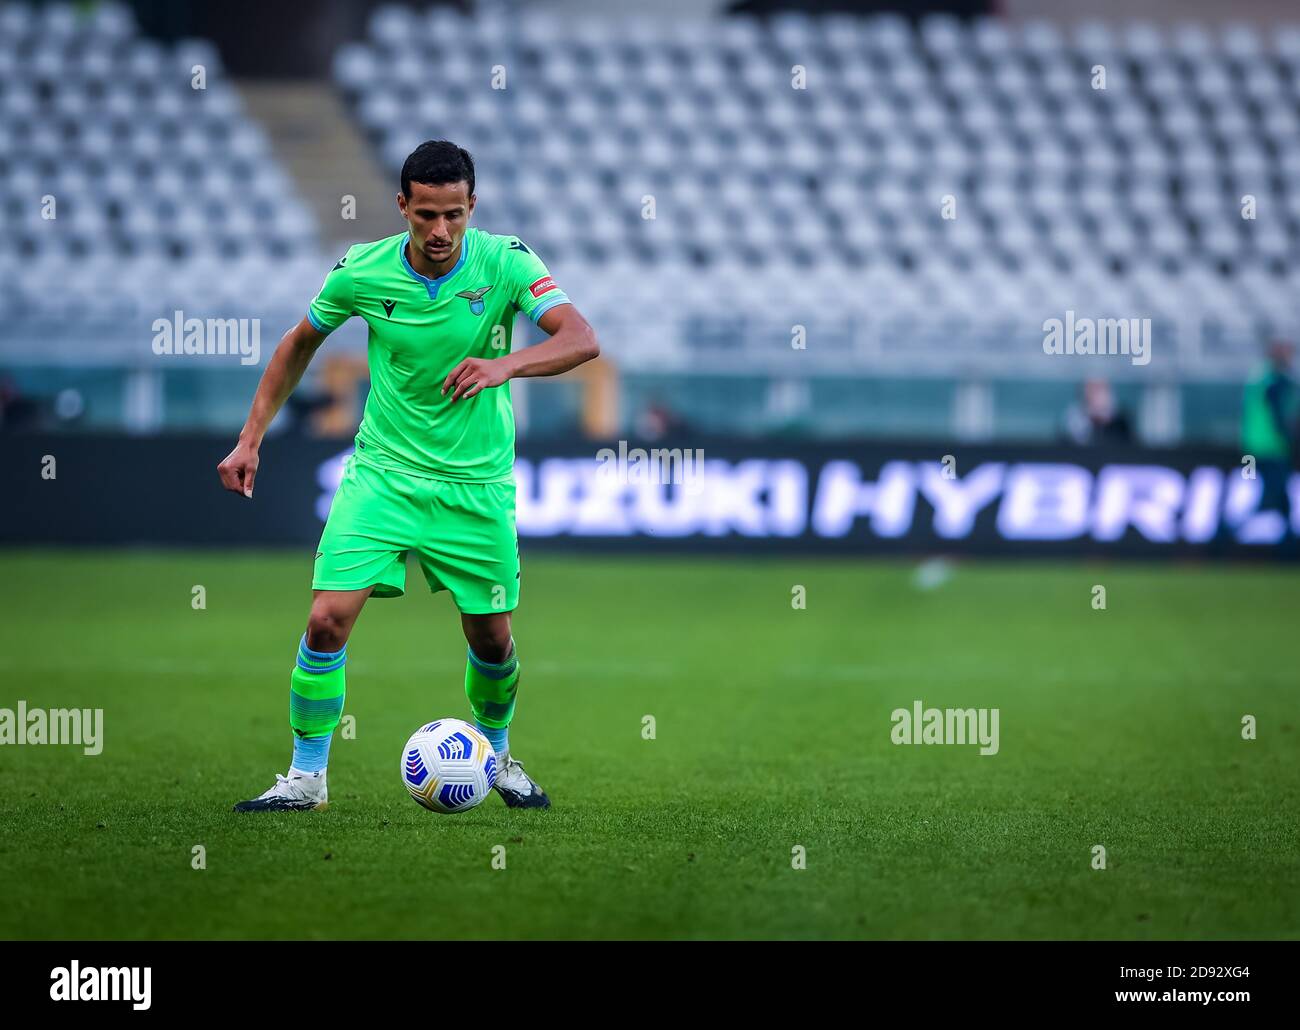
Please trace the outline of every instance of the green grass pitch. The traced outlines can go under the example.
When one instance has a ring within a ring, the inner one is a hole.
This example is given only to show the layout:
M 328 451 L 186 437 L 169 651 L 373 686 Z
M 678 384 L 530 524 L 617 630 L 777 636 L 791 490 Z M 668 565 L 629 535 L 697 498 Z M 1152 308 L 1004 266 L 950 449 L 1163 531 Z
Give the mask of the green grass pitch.
M 711 938 L 1264 938 L 1300 937 L 1300 696 L 1295 629 L 1300 579 L 1283 569 L 969 562 L 937 589 L 917 590 L 907 562 L 622 560 L 525 555 L 524 593 L 515 628 L 524 672 L 512 746 L 554 798 L 551 812 L 508 811 L 496 797 L 460 816 L 434 816 L 409 801 L 398 777 L 401 743 L 426 719 L 468 715 L 462 685 L 464 646 L 448 595 L 430 596 L 413 570 L 407 598 L 371 602 L 350 642 L 347 713 L 356 718 L 356 738 L 334 740 L 329 812 L 236 816 L 230 804 L 262 791 L 288 763 L 287 680 L 309 603 L 310 552 L 0 552 L 0 707 L 103 707 L 104 752 L 89 758 L 72 746 L 0 746 L 0 935 L 6 938 L 667 937 Z M 982 758 L 973 747 L 893 745 L 889 713 L 920 698 L 927 706 L 1000 709 L 1000 753 Z M 1107 610 L 1092 609 L 1093 584 L 1106 586 Z M 1257 740 L 1241 739 L 1245 714 L 1257 717 Z M 791 608 L 794 586 L 806 587 L 807 610 Z M 206 609 L 191 607 L 193 586 L 206 588 Z M 194 846 L 206 849 L 206 869 L 191 868 Z M 492 868 L 494 846 L 505 846 L 506 869 Z M 1097 844 L 1106 847 L 1106 869 L 1092 869 Z M 655 717 L 656 739 L 643 739 L 644 716 Z M 806 849 L 806 869 L 792 868 L 795 847 Z

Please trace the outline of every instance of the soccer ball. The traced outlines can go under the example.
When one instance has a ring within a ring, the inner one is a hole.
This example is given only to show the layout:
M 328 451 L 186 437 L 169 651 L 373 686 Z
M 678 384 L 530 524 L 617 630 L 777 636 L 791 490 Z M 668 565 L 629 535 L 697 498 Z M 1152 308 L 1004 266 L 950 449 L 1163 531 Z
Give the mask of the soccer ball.
M 493 747 L 480 730 L 461 720 L 446 718 L 426 724 L 411 735 L 403 750 L 401 765 L 402 780 L 412 798 L 424 808 L 444 814 L 465 811 L 480 804 L 491 791 L 497 776 L 497 762 Z

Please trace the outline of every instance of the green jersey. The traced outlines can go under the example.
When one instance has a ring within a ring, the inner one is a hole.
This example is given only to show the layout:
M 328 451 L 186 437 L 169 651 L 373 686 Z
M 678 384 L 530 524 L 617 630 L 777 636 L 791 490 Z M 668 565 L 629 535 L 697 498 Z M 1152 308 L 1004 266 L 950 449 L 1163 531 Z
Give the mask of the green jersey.
M 407 256 L 407 233 L 352 247 L 330 272 L 308 311 L 308 319 L 320 331 L 328 334 L 356 314 L 368 323 L 368 357 L 371 387 L 355 442 L 357 459 L 381 468 L 459 482 L 503 482 L 513 478 L 515 431 L 509 383 L 451 403 L 451 391 L 441 394 L 444 378 L 466 357 L 499 358 L 510 352 L 514 316 L 521 311 L 536 323 L 546 311 L 569 300 L 538 257 L 516 237 L 495 235 L 469 227 L 464 235 L 456 265 L 444 275 L 432 280 L 414 270 Z
M 1290 377 L 1269 365 L 1255 372 L 1246 385 L 1243 399 L 1241 436 L 1244 452 L 1263 459 L 1287 459 L 1290 455 L 1295 422 L 1300 409 L 1300 401 Z

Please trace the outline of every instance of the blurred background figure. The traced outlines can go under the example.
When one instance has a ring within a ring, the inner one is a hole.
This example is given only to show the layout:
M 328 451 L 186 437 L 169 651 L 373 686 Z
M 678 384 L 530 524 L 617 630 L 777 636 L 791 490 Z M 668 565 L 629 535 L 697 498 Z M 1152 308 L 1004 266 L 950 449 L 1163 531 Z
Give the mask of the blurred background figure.
M 1274 340 L 1268 345 L 1266 363 L 1247 383 L 1244 391 L 1242 414 L 1242 454 L 1255 457 L 1257 475 L 1263 483 L 1259 511 L 1278 511 L 1290 525 L 1291 511 L 1288 482 L 1295 464 L 1297 423 L 1300 401 L 1291 371 L 1295 347 L 1290 341 Z
M 674 436 L 688 430 L 688 422 L 661 397 L 654 397 L 648 401 L 636 422 L 637 434 L 648 441 L 654 441 Z
M 1130 443 L 1132 436 L 1129 418 L 1120 407 L 1111 384 L 1104 379 L 1089 379 L 1083 383 L 1079 399 L 1067 409 L 1065 419 L 1066 435 L 1073 443 L 1081 445 L 1114 444 Z
M 0 374 L 0 432 L 19 430 L 35 419 L 35 406 L 32 401 L 23 396 L 13 378 L 6 374 Z

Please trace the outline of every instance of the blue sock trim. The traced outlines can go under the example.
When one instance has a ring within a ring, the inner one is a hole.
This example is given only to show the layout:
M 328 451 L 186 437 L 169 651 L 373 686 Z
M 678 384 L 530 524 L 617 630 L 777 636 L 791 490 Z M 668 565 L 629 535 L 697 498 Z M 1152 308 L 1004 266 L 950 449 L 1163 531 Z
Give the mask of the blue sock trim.
M 310 673 L 317 674 L 331 672 L 344 667 L 346 661 L 346 657 L 342 658 L 330 665 L 312 665 L 305 662 L 301 655 L 299 656 L 296 663 L 298 668 Z
M 318 652 L 313 650 L 308 646 L 305 632 L 300 640 L 300 650 L 309 657 L 315 660 L 320 661 L 337 658 L 345 656 L 347 648 L 346 642 L 342 648 L 335 652 Z
M 510 656 L 503 662 L 495 664 L 485 662 L 476 655 L 471 648 L 467 648 L 468 659 L 475 669 L 490 679 L 498 680 L 508 678 L 514 671 L 518 664 L 518 659 L 512 638 Z
M 500 754 L 508 750 L 508 727 L 490 727 L 476 721 L 476 726 L 487 738 L 492 745 L 495 752 Z
M 302 737 L 294 736 L 291 766 L 304 772 L 318 772 L 326 769 L 332 737 L 332 733 L 326 735 Z
M 335 652 L 318 652 L 308 648 L 305 633 L 301 640 L 296 662 L 297 666 L 305 671 L 312 673 L 322 673 L 334 671 L 345 666 L 347 645 Z M 328 664 L 318 664 L 323 662 L 328 662 Z M 311 658 L 313 662 L 306 660 Z

